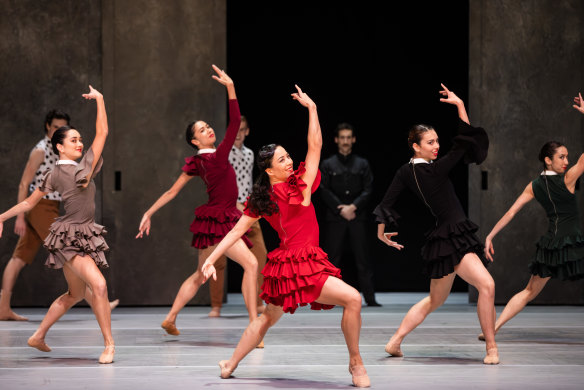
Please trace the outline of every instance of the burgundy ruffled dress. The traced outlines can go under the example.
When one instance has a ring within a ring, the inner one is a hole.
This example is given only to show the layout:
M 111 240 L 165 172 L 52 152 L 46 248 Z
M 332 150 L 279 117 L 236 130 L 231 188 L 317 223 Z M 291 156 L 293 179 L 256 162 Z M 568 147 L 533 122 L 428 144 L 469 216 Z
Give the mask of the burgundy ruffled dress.
M 402 191 L 407 188 L 417 195 L 436 219 L 436 226 L 425 234 L 426 241 L 421 254 L 424 261 L 424 273 L 434 279 L 441 278 L 453 272 L 455 267 L 467 253 L 475 253 L 486 267 L 490 263 L 484 256 L 482 243 L 475 234 L 479 227 L 467 218 L 448 176 L 453 167 L 462 160 L 467 164 L 473 163 L 480 164 L 487 156 L 489 143 L 488 136 L 484 129 L 471 126 L 459 119 L 458 134 L 453 140 L 453 147 L 445 156 L 431 163 L 419 163 L 413 160 L 399 168 L 382 201 L 374 211 L 378 223 L 383 223 L 391 229 L 397 229 L 397 220 L 399 216 L 393 207 Z
M 272 198 L 278 204 L 279 212 L 268 216 L 263 216 L 278 233 L 280 240 L 280 246 L 267 255 L 268 260 L 262 271 L 264 277 L 260 297 L 267 303 L 283 307 L 284 312 L 293 313 L 300 306 L 310 305 L 312 310 L 324 310 L 331 309 L 335 305 L 326 305 L 314 302 L 320 295 L 323 286 L 329 276 L 341 278 L 341 271 L 328 261 L 328 256 L 319 246 L 319 229 L 313 204 L 306 206 L 301 205 L 303 199 L 302 190 L 308 186 L 300 177 L 305 173 L 304 161 L 297 170 L 284 182 L 274 184 Z M 320 170 L 311 188 L 312 194 L 317 189 L 320 182 Z M 254 218 L 261 217 L 252 213 L 250 209 L 246 207 L 244 213 Z
M 95 196 L 96 190 L 93 179 L 101 169 L 103 162 L 101 157 L 88 181 L 87 177 L 90 173 L 94 157 L 93 151 L 90 147 L 79 164 L 57 164 L 54 169 L 46 172 L 39 189 L 44 192 L 51 192 L 58 191 L 62 196 L 65 214 L 57 219 L 51 226 L 49 234 L 44 241 L 44 245 L 50 253 L 45 265 L 51 268 L 62 268 L 65 263 L 77 256 L 90 256 L 99 267 L 108 268 L 105 253 L 109 248 L 102 235 L 106 233 L 104 226 L 95 223 L 94 219 L 95 211 Z
M 229 104 L 229 124 L 224 138 L 214 153 L 201 153 L 185 159 L 185 164 L 181 169 L 190 176 L 200 176 L 207 186 L 208 202 L 195 209 L 195 218 L 190 227 L 190 231 L 193 233 L 192 246 L 199 249 L 203 249 L 216 244 L 231 230 L 241 217 L 242 212 L 236 208 L 238 193 L 235 172 L 228 160 L 229 154 L 239 130 L 241 118 L 237 99 L 230 99 Z M 248 247 L 253 246 L 245 235 L 241 237 Z

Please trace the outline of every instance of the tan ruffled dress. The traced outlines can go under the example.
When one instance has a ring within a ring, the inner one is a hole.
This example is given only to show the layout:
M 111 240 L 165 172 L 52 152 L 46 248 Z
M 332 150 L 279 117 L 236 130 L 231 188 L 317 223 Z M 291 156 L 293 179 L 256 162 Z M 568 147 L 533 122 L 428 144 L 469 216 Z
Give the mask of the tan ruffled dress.
M 49 250 L 49 256 L 45 264 L 51 268 L 62 268 L 65 263 L 77 256 L 90 256 L 98 266 L 104 268 L 108 267 L 104 252 L 109 249 L 102 235 L 106 233 L 105 227 L 95 223 L 94 219 L 95 211 L 95 197 L 96 189 L 93 179 L 101 169 L 103 162 L 101 157 L 88 183 L 88 178 L 94 158 L 93 150 L 90 148 L 83 157 L 79 164 L 59 164 L 52 170 L 47 171 L 39 188 L 42 192 L 49 192 L 58 191 L 62 196 L 62 200 L 65 210 L 65 215 L 57 218 L 50 228 L 50 232 L 44 242 L 44 246 Z

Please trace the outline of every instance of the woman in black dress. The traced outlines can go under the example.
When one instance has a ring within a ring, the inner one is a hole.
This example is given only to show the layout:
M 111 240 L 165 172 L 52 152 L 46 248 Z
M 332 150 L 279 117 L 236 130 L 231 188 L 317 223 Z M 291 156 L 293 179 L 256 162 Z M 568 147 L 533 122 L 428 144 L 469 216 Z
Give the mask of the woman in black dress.
M 486 157 L 488 149 L 488 137 L 484 129 L 471 127 L 463 101 L 443 85 L 443 90 L 439 92 L 444 96 L 440 101 L 454 105 L 458 108 L 459 122 L 459 135 L 453 139 L 453 147 L 445 156 L 437 160 L 439 145 L 437 133 L 430 125 L 416 125 L 409 131 L 408 142 L 414 154 L 410 162 L 399 168 L 382 201 L 374 211 L 378 224 L 378 238 L 388 245 L 400 250 L 404 247 L 391 239 L 397 234 L 395 231 L 398 215 L 393 209 L 393 205 L 402 191 L 407 187 L 418 196 L 436 219 L 436 226 L 426 234 L 426 243 L 422 249 L 425 272 L 431 277 L 430 294 L 411 308 L 395 333 L 385 347 L 386 352 L 393 356 L 403 356 L 400 346 L 405 336 L 422 323 L 426 316 L 444 303 L 451 289 L 456 274 L 476 288 L 479 293 L 477 308 L 480 325 L 485 336 L 487 353 L 484 359 L 484 364 L 498 364 L 499 360 L 494 331 L 494 282 L 486 267 L 488 261 L 483 257 L 483 246 L 474 233 L 478 230 L 477 226 L 467 219 L 448 176 L 451 169 L 461 160 L 468 164 L 475 163 L 480 164 Z M 385 225 L 389 225 L 394 232 L 385 234 Z

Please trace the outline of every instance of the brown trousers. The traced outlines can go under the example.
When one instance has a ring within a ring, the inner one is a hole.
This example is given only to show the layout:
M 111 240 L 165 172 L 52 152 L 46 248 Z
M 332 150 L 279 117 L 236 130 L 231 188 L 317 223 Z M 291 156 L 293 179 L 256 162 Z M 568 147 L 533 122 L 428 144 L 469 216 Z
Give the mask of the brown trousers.
M 263 302 L 259 297 L 260 287 L 263 282 L 263 277 L 261 271 L 265 265 L 267 257 L 267 252 L 259 222 L 257 220 L 252 226 L 250 232 L 246 235 L 253 245 L 250 249 L 258 261 L 258 272 L 257 279 L 258 293 L 257 302 L 258 306 L 263 304 Z M 215 265 L 217 280 L 210 279 L 210 289 L 211 307 L 221 307 L 223 302 L 224 288 L 225 270 L 227 261 L 225 255 L 215 262 Z
M 59 215 L 60 202 L 55 200 L 41 199 L 37 205 L 25 214 L 26 226 L 26 231 L 24 235 L 20 237 L 12 256 L 14 258 L 19 258 L 27 264 L 32 263 L 40 247 L 49 233 L 49 229 L 51 225 Z

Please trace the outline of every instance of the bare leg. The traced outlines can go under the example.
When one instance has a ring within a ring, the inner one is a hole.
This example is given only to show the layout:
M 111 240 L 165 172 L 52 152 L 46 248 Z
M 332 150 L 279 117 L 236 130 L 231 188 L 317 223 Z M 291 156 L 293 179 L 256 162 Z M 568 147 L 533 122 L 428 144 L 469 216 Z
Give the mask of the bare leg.
M 476 288 L 479 294 L 477 305 L 477 312 L 481 328 L 485 337 L 487 354 L 484 360 L 484 364 L 498 364 L 499 362 L 497 345 L 495 341 L 495 331 L 493 311 L 494 305 L 495 285 L 491 275 L 486 269 L 476 254 L 472 253 L 467 253 L 455 268 L 456 273 L 464 280 Z
M 341 326 L 349 352 L 349 371 L 352 375 L 353 379 L 353 384 L 357 387 L 370 387 L 370 382 L 359 351 L 359 342 L 361 326 L 361 305 L 362 301 L 361 296 L 358 291 L 341 280 L 335 277 L 329 276 L 326 281 L 318 298 L 317 302 L 324 304 L 331 304 L 343 306 L 343 314 Z
M 227 262 L 226 256 L 222 255 L 214 264 L 216 271 L 216 275 L 217 279 L 209 279 L 209 289 L 211 304 L 211 310 L 208 315 L 210 317 L 219 317 L 221 311 L 223 300 L 224 293 L 225 273 Z
M 87 256 L 77 256 L 66 263 L 64 267 L 71 271 L 78 277 L 84 281 L 86 285 L 90 288 L 93 296 L 92 303 L 92 307 L 103 336 L 105 348 L 99 359 L 100 363 L 105 364 L 112 363 L 115 352 L 113 336 L 111 330 L 111 313 L 110 304 L 108 299 L 107 286 L 105 279 L 100 271 L 91 257 Z M 85 288 L 82 293 L 85 294 Z
M 259 293 L 261 290 L 261 286 L 263 283 L 263 276 L 261 272 L 266 264 L 267 256 L 267 251 L 263 237 L 261 227 L 259 221 L 256 221 L 252 226 L 250 231 L 247 236 L 253 245 L 250 249 L 253 254 L 257 260 L 258 264 L 257 281 L 257 289 L 258 293 L 257 300 L 257 311 L 261 314 L 265 308 L 263 300 L 259 297 Z
M 0 295 L 0 320 L 3 321 L 9 320 L 10 321 L 27 321 L 28 319 L 13 312 L 11 308 L 11 299 L 12 291 L 19 274 L 26 264 L 21 258 L 12 257 L 8 262 L 4 270 L 2 281 L 2 289 Z
M 244 332 L 233 354 L 229 360 L 223 360 L 218 363 L 221 369 L 221 377 L 225 379 L 230 377 L 232 373 L 237 367 L 240 361 L 255 348 L 264 337 L 270 327 L 274 325 L 281 317 L 284 313 L 282 307 L 268 304 L 266 308 L 260 317 L 256 317 L 248 326 Z
M 256 302 L 257 296 L 257 268 L 258 264 L 256 258 L 245 244 L 240 238 L 234 245 L 229 248 L 226 252 L 227 257 L 233 260 L 242 266 L 244 270 L 241 289 L 245 304 L 248 311 L 250 322 L 254 321 L 257 317 L 257 306 Z
M 86 289 L 84 298 L 88 304 L 92 309 L 93 311 L 93 295 L 90 288 L 88 286 Z M 115 300 L 109 302 L 110 310 L 110 311 L 116 308 L 119 304 L 119 299 L 115 299 Z
M 399 357 L 403 356 L 401 349 L 401 344 L 406 336 L 419 325 L 421 324 L 428 315 L 442 305 L 449 295 L 456 274 L 452 273 L 439 279 L 431 279 L 430 288 L 430 295 L 426 297 L 412 307 L 405 316 L 395 334 L 390 339 L 385 348 L 386 352 L 391 355 Z
M 43 319 L 39 327 L 35 332 L 28 340 L 28 345 L 48 353 L 51 349 L 45 344 L 44 340 L 48 331 L 52 325 L 60 319 L 70 308 L 83 299 L 83 297 L 86 287 L 85 282 L 65 266 L 63 270 L 68 286 L 68 292 L 57 298 L 51 305 L 47 313 Z

